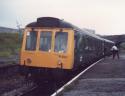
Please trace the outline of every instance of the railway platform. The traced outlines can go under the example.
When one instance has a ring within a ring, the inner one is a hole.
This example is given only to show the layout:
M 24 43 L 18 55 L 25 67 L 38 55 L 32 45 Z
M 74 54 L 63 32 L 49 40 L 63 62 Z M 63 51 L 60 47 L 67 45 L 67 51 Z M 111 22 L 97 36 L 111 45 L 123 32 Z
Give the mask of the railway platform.
M 88 70 L 82 75 L 79 78 L 75 84 L 72 84 L 62 92 L 61 96 L 125 96 L 125 53 L 121 53 L 123 54 L 120 54 L 120 59 L 115 58 L 113 61 L 112 56 L 108 57 L 107 57 L 103 59 Z

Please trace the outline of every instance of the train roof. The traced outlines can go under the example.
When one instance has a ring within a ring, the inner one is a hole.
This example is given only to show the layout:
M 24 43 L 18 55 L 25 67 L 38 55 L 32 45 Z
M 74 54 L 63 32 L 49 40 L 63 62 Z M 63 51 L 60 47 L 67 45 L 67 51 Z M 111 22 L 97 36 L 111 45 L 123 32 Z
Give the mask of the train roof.
M 73 28 L 73 26 L 69 23 L 63 20 L 57 18 L 51 17 L 40 17 L 42 18 L 37 18 L 37 21 L 35 22 L 33 22 L 27 25 L 26 27 L 50 27 L 63 28 Z

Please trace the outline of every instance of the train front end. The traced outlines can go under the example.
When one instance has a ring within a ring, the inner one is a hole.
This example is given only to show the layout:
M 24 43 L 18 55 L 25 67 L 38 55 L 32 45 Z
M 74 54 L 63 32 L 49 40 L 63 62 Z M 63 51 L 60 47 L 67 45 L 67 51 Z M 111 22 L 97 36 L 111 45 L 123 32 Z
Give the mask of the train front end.
M 47 20 L 48 21 L 44 20 L 45 19 L 41 20 L 42 24 L 41 26 L 37 21 L 34 25 L 34 23 L 29 25 L 25 28 L 23 39 L 22 47 L 21 51 L 20 62 L 21 66 L 22 66 L 29 69 L 33 73 L 37 71 L 41 70 L 42 73 L 44 73 L 43 70 L 47 72 L 59 69 L 60 70 L 70 70 L 73 68 L 74 58 L 74 33 L 72 29 L 73 28 L 64 28 L 57 26 L 51 26 L 50 23 L 52 23 L 53 25 L 53 22 L 51 22 L 47 19 Z M 44 23 L 45 21 L 48 22 L 49 22 L 49 25 L 45 24 L 44 26 Z M 34 70 L 36 71 L 33 71 Z

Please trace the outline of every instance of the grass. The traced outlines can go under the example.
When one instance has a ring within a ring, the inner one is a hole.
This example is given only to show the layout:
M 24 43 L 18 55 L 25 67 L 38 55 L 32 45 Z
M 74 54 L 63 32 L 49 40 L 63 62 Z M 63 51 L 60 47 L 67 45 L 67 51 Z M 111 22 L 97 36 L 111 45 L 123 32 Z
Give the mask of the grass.
M 18 33 L 0 33 L 0 57 L 8 57 L 12 55 L 18 54 L 20 49 L 21 40 L 19 40 L 19 36 Z

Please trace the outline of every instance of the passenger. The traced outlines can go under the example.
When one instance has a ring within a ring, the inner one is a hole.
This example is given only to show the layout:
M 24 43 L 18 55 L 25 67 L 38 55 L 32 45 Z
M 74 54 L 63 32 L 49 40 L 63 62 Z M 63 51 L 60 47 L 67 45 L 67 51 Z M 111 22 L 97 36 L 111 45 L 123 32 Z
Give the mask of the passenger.
M 117 58 L 119 59 L 119 52 L 117 51 L 119 51 L 117 47 L 118 46 L 113 45 L 111 49 L 113 56 L 113 60 L 117 54 Z

